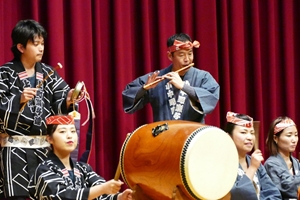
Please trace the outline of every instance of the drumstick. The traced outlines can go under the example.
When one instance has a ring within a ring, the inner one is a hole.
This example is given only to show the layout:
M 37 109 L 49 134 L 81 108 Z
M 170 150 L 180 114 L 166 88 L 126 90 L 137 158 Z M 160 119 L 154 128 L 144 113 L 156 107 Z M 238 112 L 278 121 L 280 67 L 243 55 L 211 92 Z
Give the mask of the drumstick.
M 118 181 L 120 176 L 121 171 L 120 168 L 120 161 L 119 161 L 116 172 L 114 178 L 115 181 Z
M 54 71 L 58 70 L 56 69 L 61 69 L 62 67 L 63 66 L 59 63 L 57 63 L 57 66 L 51 71 L 49 73 L 37 86 L 36 88 L 40 88 L 42 86 L 46 79 L 48 79 L 48 77 L 54 73 Z M 20 110 L 21 112 L 23 110 L 26 105 L 28 101 L 24 103 Z
M 164 80 L 164 78 L 160 78 L 162 79 L 159 79 L 143 86 L 144 89 L 146 89 L 151 86 Z M 180 72 L 185 70 L 189 68 L 195 64 L 193 63 L 189 64 L 189 65 L 179 69 L 174 72 L 180 73 Z

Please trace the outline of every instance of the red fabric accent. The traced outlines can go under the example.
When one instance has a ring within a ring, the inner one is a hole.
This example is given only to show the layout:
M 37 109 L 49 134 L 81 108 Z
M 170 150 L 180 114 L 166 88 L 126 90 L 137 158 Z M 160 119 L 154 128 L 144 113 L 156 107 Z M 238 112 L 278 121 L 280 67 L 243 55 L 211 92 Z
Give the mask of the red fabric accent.
M 177 51 L 181 49 L 187 49 L 185 50 L 192 49 L 193 47 L 198 48 L 200 47 L 200 43 L 197 41 L 195 40 L 192 44 L 190 41 L 184 42 L 180 42 L 182 41 L 175 40 L 173 46 L 171 46 L 167 49 L 169 49 L 169 52 L 173 52 Z
M 227 122 L 229 122 L 237 125 L 242 126 L 249 128 L 253 127 L 253 117 L 252 119 L 249 115 L 248 117 L 252 120 L 250 121 L 238 118 L 237 115 L 237 113 L 231 112 L 227 112 L 227 117 L 226 115 Z
M 59 116 L 61 115 L 57 115 L 55 116 L 51 116 L 46 119 L 46 124 L 49 125 L 65 125 L 74 124 L 74 118 L 70 115 L 65 115 Z

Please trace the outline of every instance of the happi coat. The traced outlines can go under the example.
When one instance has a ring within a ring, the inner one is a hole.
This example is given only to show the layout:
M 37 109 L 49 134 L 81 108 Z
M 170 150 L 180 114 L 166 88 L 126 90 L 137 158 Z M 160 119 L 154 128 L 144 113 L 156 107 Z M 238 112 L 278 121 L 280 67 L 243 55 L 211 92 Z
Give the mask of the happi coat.
M 52 152 L 48 155 L 48 159 L 41 163 L 37 168 L 34 175 L 31 179 L 28 187 L 30 192 L 30 199 L 41 199 L 45 200 L 49 199 L 78 200 L 87 200 L 88 198 L 90 187 L 104 183 L 105 181 L 102 177 L 95 173 L 89 165 L 85 163 L 79 162 L 75 162 L 70 159 L 73 167 L 74 183 L 68 171 L 56 155 Z M 97 199 L 116 200 L 118 194 L 113 195 L 103 195 L 98 197 Z
M 170 81 L 166 79 L 159 83 L 157 86 L 146 91 L 143 87 L 146 84 L 149 74 L 140 77 L 128 84 L 122 93 L 123 101 L 123 108 L 126 113 L 132 113 L 144 107 L 148 103 L 150 103 L 152 108 L 154 121 L 173 120 L 185 120 L 199 122 L 203 122 L 205 115 L 213 111 L 217 104 L 219 99 L 219 85 L 209 72 L 192 67 L 191 67 L 182 78 L 183 81 L 194 89 L 199 102 L 191 101 L 186 93 L 180 90 L 176 96 L 176 89 L 168 82 Z M 172 64 L 168 67 L 160 70 L 159 77 L 171 72 Z M 137 98 L 141 93 L 145 93 L 138 101 Z
M 36 63 L 35 68 L 35 85 L 31 85 L 29 78 L 20 60 L 13 60 L 0 67 L 0 136 L 7 138 L 7 143 L 18 144 L 26 143 L 27 148 L 17 147 L 2 147 L 0 153 L 1 157 L 0 186 L 0 199 L 5 194 L 6 197 L 13 196 L 28 196 L 28 190 L 27 186 L 31 175 L 39 163 L 44 160 L 48 151 L 48 148 L 31 148 L 29 147 L 37 142 L 44 145 L 45 141 L 37 141 L 33 140 L 25 141 L 17 141 L 10 136 L 40 136 L 46 134 L 46 124 L 45 120 L 48 116 L 58 114 L 64 114 L 68 113 L 66 102 L 67 95 L 70 89 L 66 82 L 60 77 L 56 71 L 50 66 L 40 62 Z M 48 75 L 48 77 L 39 88 L 34 99 L 27 102 L 25 108 L 21 109 L 23 105 L 19 104 L 22 92 L 25 87 L 30 87 L 34 88 L 38 86 Z
M 240 165 L 239 165 L 237 177 L 233 187 L 230 192 L 231 194 L 231 200 L 281 200 L 281 195 L 279 191 L 274 184 L 268 175 L 263 165 L 260 165 L 253 179 L 253 181 L 248 178 Z M 250 166 L 251 160 L 251 156 L 247 155 L 246 159 L 248 166 Z
M 22 92 L 24 87 L 36 87 L 47 76 L 53 71 L 53 68 L 43 63 L 38 62 L 35 67 L 36 75 L 36 85 L 32 86 L 27 79 L 28 77 L 24 67 L 20 61 L 13 61 L 7 63 L 0 67 L 0 119 L 1 131 L 8 133 L 10 135 L 35 135 L 44 134 L 46 130 L 46 126 L 45 119 L 52 114 L 60 114 L 67 113 L 66 101 L 66 97 L 70 89 L 66 82 L 60 77 L 55 70 L 45 81 L 37 92 L 36 97 L 32 100 L 28 101 L 22 112 L 19 112 L 22 106 L 20 102 Z
M 290 173 L 286 163 L 283 158 L 280 154 L 278 154 L 274 156 L 271 156 L 265 161 L 264 165 L 268 174 L 272 180 L 273 182 L 280 191 L 283 199 L 285 200 L 292 199 L 297 199 L 297 193 L 298 189 L 300 186 L 300 174 L 299 170 L 300 168 L 300 164 L 298 160 L 292 156 L 290 156 L 292 163 L 293 170 L 295 175 L 293 175 Z

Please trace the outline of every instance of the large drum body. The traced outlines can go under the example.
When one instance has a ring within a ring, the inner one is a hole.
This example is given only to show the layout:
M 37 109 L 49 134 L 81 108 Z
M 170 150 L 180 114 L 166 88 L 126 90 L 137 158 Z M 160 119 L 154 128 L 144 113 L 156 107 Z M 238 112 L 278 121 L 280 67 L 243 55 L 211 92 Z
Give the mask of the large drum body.
M 174 194 L 177 190 L 184 194 L 184 199 L 219 199 L 226 195 L 232 187 L 236 179 L 238 166 L 238 154 L 235 145 L 229 135 L 220 129 L 216 127 L 194 122 L 175 120 L 173 121 L 164 121 L 143 125 L 127 136 L 121 150 L 120 161 L 121 172 L 123 179 L 129 187 L 133 189 L 138 186 L 148 198 L 161 200 L 168 199 L 174 199 Z

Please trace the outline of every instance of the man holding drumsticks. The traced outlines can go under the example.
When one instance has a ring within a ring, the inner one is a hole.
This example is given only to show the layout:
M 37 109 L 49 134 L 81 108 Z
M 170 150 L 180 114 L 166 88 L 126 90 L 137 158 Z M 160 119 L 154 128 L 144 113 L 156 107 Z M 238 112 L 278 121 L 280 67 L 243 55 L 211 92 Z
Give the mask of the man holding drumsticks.
M 47 33 L 39 23 L 33 20 L 21 20 L 15 26 L 11 34 L 13 45 L 11 49 L 14 55 L 14 59 L 0 67 L 0 131 L 1 147 L 0 198 L 5 196 L 8 199 L 16 199 L 20 200 L 28 198 L 28 185 L 30 177 L 34 172 L 38 164 L 45 159 L 50 145 L 46 140 L 46 118 L 55 114 L 68 113 L 72 103 L 71 96 L 73 91 L 63 79 L 56 73 L 55 69 L 41 62 L 44 51 L 44 43 Z
M 154 121 L 173 120 L 185 120 L 205 123 L 204 122 L 205 115 L 213 111 L 217 104 L 219 99 L 219 85 L 209 72 L 192 67 L 194 55 L 193 54 L 193 47 L 198 48 L 201 44 L 197 41 L 192 42 L 191 38 L 187 34 L 182 33 L 171 36 L 167 41 L 168 50 L 167 55 L 172 64 L 162 70 L 153 72 L 137 78 L 126 86 L 122 93 L 123 99 L 123 108 L 126 113 L 132 113 L 144 107 L 147 103 L 151 104 L 154 117 Z

